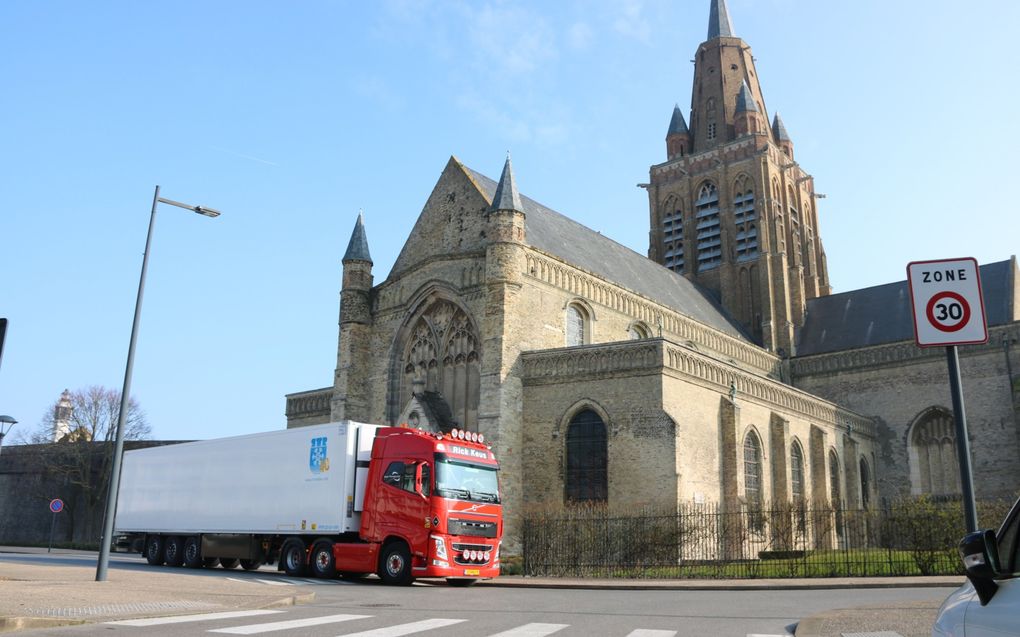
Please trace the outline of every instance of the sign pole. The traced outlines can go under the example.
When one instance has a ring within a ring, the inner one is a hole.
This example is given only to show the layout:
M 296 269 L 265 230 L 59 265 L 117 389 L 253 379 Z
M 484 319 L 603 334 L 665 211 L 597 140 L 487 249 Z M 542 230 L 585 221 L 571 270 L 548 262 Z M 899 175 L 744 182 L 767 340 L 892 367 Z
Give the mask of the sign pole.
M 53 511 L 52 516 L 52 520 L 47 551 L 49 554 L 51 551 L 53 539 L 57 517 L 57 513 Z
M 958 351 L 956 345 L 946 346 L 948 368 L 955 424 L 956 444 L 960 473 L 963 506 L 968 534 L 978 530 L 978 521 L 974 494 L 969 440 L 959 364 Z

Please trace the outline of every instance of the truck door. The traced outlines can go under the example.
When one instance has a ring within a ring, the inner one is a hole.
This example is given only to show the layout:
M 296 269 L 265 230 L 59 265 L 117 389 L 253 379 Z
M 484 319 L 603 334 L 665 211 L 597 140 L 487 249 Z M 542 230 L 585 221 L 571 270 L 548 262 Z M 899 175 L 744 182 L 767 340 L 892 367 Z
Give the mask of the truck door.
M 379 526 L 387 532 L 396 534 L 407 538 L 411 545 L 411 552 L 424 554 L 427 550 L 427 542 L 431 527 L 431 516 L 429 496 L 431 488 L 431 467 L 427 462 L 410 460 L 390 462 L 382 477 L 386 488 L 381 489 Z

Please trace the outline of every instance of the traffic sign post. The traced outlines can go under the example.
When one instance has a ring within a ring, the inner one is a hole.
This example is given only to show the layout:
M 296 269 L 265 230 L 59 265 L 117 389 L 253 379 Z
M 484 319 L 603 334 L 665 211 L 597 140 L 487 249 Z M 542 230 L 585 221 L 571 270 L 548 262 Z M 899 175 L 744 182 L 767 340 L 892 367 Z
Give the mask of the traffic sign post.
M 988 339 L 978 265 L 974 258 L 910 262 L 907 267 L 908 281 L 910 289 L 916 342 L 920 347 L 945 346 L 946 351 L 955 425 L 956 441 L 964 511 L 968 532 L 978 531 L 978 522 L 974 495 L 969 442 L 957 346 L 961 345 L 986 343 Z
M 47 552 L 51 552 L 52 543 L 54 534 L 57 516 L 64 508 L 64 504 L 62 500 L 57 498 L 50 501 L 49 508 L 53 515 L 52 516 L 51 528 L 49 538 L 49 542 Z

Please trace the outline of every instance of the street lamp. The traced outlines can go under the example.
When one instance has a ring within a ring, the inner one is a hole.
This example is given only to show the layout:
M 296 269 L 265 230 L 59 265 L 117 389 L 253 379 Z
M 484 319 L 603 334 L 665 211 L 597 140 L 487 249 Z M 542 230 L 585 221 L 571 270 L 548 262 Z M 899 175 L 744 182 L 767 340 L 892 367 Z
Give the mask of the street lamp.
M 18 421 L 7 415 L 0 415 L 0 449 L 2 449 L 2 444 L 4 438 L 10 430 Z
M 105 518 L 95 581 L 106 581 L 119 486 L 121 465 L 123 453 L 124 431 L 128 410 L 133 362 L 143 296 L 145 279 L 158 203 L 164 203 L 185 209 L 209 217 L 219 217 L 220 212 L 211 208 L 200 206 L 194 206 L 159 197 L 160 188 L 157 184 L 154 194 L 143 259 L 134 315 L 117 424 L 115 450 L 111 470 Z

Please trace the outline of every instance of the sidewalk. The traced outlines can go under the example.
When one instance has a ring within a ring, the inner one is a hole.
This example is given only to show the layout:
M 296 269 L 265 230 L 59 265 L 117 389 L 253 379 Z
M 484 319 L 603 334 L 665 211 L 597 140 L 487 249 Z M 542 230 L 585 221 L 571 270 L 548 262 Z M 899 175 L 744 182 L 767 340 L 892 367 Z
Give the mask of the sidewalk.
M 185 571 L 174 569 L 155 569 L 140 571 L 110 568 L 106 582 L 95 582 L 95 567 L 62 565 L 54 566 L 1 561 L 3 553 L 43 553 L 45 549 L 0 547 L 0 632 L 32 628 L 144 617 L 256 609 L 313 602 L 313 587 L 290 586 L 286 592 L 271 590 L 266 586 L 219 577 L 180 577 Z M 508 576 L 478 583 L 478 588 L 521 587 L 552 589 L 684 590 L 789 590 L 921 587 L 958 587 L 963 577 L 788 579 L 732 580 L 623 580 L 540 578 Z M 842 633 L 894 631 L 905 637 L 928 637 L 933 620 L 944 595 L 933 589 L 931 601 L 912 604 L 894 604 L 830 611 L 800 620 L 796 637 L 841 637 Z M 53 554 L 80 555 L 86 552 L 54 550 Z

